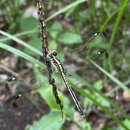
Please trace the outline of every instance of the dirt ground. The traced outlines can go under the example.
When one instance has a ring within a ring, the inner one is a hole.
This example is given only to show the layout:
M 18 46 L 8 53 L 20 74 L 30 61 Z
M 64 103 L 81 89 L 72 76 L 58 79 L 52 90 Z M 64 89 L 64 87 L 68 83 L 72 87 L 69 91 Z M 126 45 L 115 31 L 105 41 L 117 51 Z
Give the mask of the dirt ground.
M 26 95 L 21 95 L 23 96 L 16 100 L 15 99 L 10 101 L 11 102 L 6 102 L 5 99 L 6 91 L 5 93 L 3 89 L 3 95 L 1 89 L 0 102 L 0 130 L 24 130 L 27 125 L 30 124 L 31 124 L 39 119 L 45 114 L 49 112 L 49 108 L 48 106 L 38 95 L 34 96 L 31 97 L 32 99 L 28 99 Z M 33 98 L 34 101 L 37 97 L 38 99 L 37 105 L 33 102 L 31 101 Z M 16 104 L 18 105 L 14 105 L 14 103 Z M 29 95 L 31 96 L 31 94 Z M 38 105 L 38 107 L 36 106 Z

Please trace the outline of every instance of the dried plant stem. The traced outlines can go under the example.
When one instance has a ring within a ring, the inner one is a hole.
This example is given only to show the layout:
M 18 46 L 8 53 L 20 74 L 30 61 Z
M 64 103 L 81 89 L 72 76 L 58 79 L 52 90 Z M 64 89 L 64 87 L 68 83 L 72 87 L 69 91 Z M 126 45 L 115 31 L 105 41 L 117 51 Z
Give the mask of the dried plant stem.
M 51 62 L 48 58 L 49 51 L 48 48 L 48 42 L 46 28 L 45 18 L 45 14 L 43 10 L 42 4 L 42 0 L 36 0 L 36 4 L 38 15 L 39 22 L 40 26 L 40 33 L 42 41 L 43 57 L 43 62 L 45 62 L 46 66 L 47 66 L 49 75 L 48 79 L 50 84 L 52 85 L 53 89 L 53 93 L 55 97 L 57 105 L 58 103 L 59 105 L 62 113 L 62 117 L 63 119 L 63 114 L 62 109 L 63 111 L 63 106 L 58 95 L 57 88 L 55 84 L 55 80 L 52 76 L 52 67 Z

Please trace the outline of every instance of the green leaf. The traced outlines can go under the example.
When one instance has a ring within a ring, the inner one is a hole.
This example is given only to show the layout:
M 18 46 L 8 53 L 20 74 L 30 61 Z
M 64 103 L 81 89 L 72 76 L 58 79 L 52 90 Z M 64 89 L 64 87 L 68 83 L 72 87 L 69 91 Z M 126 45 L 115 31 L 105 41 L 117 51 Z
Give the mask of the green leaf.
M 98 89 L 99 90 L 101 90 L 103 87 L 103 81 L 102 80 L 98 80 L 98 81 L 94 83 L 94 87 Z
M 21 19 L 20 28 L 21 26 L 21 31 L 26 31 L 30 30 L 38 25 L 37 20 L 35 18 L 31 17 L 29 18 L 25 18 Z
M 62 63 L 64 62 L 64 54 L 62 50 L 58 50 L 58 56 L 57 54 L 58 60 L 59 58 Z
M 49 40 L 49 50 L 56 50 L 57 49 L 57 45 L 55 40 L 51 40 L 50 42 Z
M 96 95 L 97 101 L 98 101 L 104 106 L 109 107 L 110 106 L 110 102 L 107 101 L 109 100 L 107 100 L 103 97 L 99 95 Z M 104 81 L 100 80 L 96 82 L 95 81 L 94 86 L 97 90 L 101 90 L 103 87 L 103 82 Z
M 35 48 L 41 52 L 42 52 L 42 43 L 40 39 L 36 36 L 34 36 L 29 40 L 28 44 L 32 47 Z M 30 50 L 31 49 L 25 48 L 24 47 L 24 52 L 31 55 L 35 55 L 35 52 Z
M 83 129 L 84 130 L 92 130 L 90 123 L 89 123 L 84 120 L 80 122 L 80 124 Z
M 45 100 L 50 107 L 51 109 L 60 111 L 60 107 L 59 104 L 56 103 L 56 100 L 54 96 L 52 91 L 52 87 L 50 86 L 48 86 L 48 88 L 43 87 L 38 90 L 38 91 L 43 99 L 45 99 Z M 58 95 L 60 99 L 62 104 L 64 105 L 64 97 L 62 93 L 58 91 Z
M 57 21 L 56 21 L 51 25 L 50 30 L 56 30 L 61 31 L 63 28 L 61 24 Z
M 92 16 L 92 9 L 90 8 L 85 8 L 85 9 L 80 11 L 78 16 L 80 20 L 80 21 L 87 22 L 89 21 Z M 85 15 L 86 18 L 84 18 Z
M 52 38 L 56 39 L 57 36 L 59 32 L 61 32 L 63 30 L 62 25 L 58 22 L 56 20 L 56 23 L 55 21 L 49 29 L 49 32 L 52 37 Z
M 71 105 L 71 104 L 70 100 L 66 97 L 64 97 L 64 107 L 63 105 L 64 109 L 64 113 L 70 117 L 72 119 L 73 119 L 75 110 L 74 107 L 74 105 Z
M 58 30 L 52 30 L 50 31 L 49 31 L 52 38 L 56 39 L 57 36 L 59 32 Z
M 28 125 L 26 128 L 26 130 L 59 130 L 65 121 L 65 117 L 61 122 L 61 113 L 59 112 L 51 111 L 49 114 L 45 115 L 38 121 L 31 126 L 32 125 Z
M 82 41 L 81 36 L 78 34 L 71 32 L 67 32 L 63 33 L 59 35 L 57 40 L 62 43 L 67 44 L 75 44 L 83 42 Z

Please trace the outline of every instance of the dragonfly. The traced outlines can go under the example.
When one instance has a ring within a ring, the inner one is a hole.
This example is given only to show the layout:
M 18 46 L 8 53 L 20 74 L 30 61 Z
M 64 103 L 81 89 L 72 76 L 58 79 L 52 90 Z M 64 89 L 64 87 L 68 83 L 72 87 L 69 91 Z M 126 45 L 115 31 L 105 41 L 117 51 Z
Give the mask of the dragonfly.
M 78 110 L 80 114 L 80 115 L 84 115 L 84 113 L 75 95 L 75 94 L 69 84 L 65 75 L 65 71 L 63 66 L 59 59 L 55 56 L 57 56 L 57 53 L 54 49 L 52 52 L 51 50 L 48 54 L 48 58 L 50 58 L 51 62 L 54 67 L 60 74 L 64 82 L 66 87 L 70 94 Z

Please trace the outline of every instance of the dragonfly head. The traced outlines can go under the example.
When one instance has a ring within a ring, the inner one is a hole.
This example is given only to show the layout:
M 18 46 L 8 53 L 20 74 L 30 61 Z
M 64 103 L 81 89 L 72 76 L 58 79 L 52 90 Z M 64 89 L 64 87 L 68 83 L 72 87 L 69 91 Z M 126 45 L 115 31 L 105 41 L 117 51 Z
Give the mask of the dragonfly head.
M 53 51 L 49 51 L 48 56 L 51 56 L 49 57 L 53 56 L 57 56 L 57 54 L 56 50 L 51 50 Z

